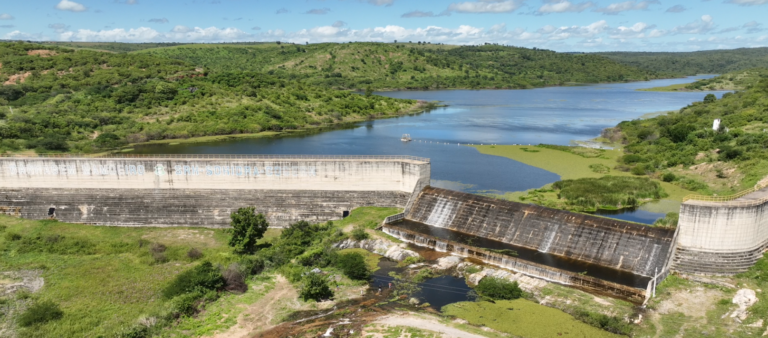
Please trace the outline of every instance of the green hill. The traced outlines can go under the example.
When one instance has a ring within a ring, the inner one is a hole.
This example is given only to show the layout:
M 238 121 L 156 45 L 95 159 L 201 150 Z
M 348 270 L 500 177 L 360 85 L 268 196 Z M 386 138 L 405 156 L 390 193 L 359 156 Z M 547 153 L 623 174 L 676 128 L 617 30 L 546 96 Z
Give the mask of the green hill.
M 600 55 L 629 66 L 635 67 L 649 71 L 682 75 L 713 74 L 720 74 L 768 66 L 768 46 L 759 48 L 743 48 L 728 50 L 715 50 L 691 52 L 608 52 L 594 53 L 594 55 Z
M 736 90 L 742 90 L 750 87 L 758 83 L 761 79 L 768 78 L 768 69 L 764 68 L 756 68 L 746 70 L 727 73 L 722 75 L 707 79 L 702 79 L 692 83 L 682 84 L 677 84 L 664 87 L 659 87 L 643 89 L 638 89 L 641 91 L 702 91 L 725 90 L 731 91 Z
M 280 78 L 293 80 L 298 79 L 306 80 L 308 84 L 326 86 L 341 89 L 363 89 L 369 87 L 378 89 L 494 88 L 527 88 L 585 83 L 616 82 L 660 78 L 661 74 L 622 65 L 600 56 L 585 54 L 566 54 L 543 50 L 490 45 L 480 46 L 456 46 L 412 44 L 356 43 L 340 44 L 327 43 L 310 45 L 270 44 L 253 46 L 243 45 L 192 45 L 147 49 L 138 52 L 156 56 L 182 60 L 214 72 L 223 71 L 253 71 L 266 72 Z
M 676 113 L 645 119 L 621 122 L 617 127 L 604 130 L 603 136 L 612 140 L 623 143 L 626 154 L 620 161 L 619 169 L 628 170 L 637 175 L 654 175 L 676 183 L 689 189 L 707 193 L 725 194 L 749 188 L 768 175 L 768 97 L 768 70 L 763 69 L 754 73 L 759 74 L 746 90 L 726 94 L 719 100 L 709 93 L 702 102 L 695 102 Z M 717 130 L 713 130 L 715 118 L 722 120 Z
M 409 100 L 395 99 L 373 95 L 360 95 L 278 78 L 267 74 L 250 72 L 228 72 L 208 73 L 183 61 L 142 54 L 118 54 L 85 50 L 76 50 L 21 43 L 0 43 L 0 83 L 0 105 L 10 107 L 0 107 L 0 152 L 25 150 L 90 152 L 116 148 L 127 143 L 217 135 L 245 134 L 310 128 L 356 120 L 394 116 L 425 109 L 427 104 Z

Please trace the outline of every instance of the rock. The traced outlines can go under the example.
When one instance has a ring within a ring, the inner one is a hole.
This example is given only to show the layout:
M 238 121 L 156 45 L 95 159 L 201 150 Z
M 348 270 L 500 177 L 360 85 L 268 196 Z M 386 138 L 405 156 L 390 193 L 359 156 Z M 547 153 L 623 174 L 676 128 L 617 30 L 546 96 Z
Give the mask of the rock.
M 454 267 L 461 263 L 463 259 L 462 257 L 454 256 L 447 256 L 449 257 L 444 257 L 440 258 L 437 260 L 437 264 L 434 266 L 436 269 L 443 270 L 449 269 Z
M 413 297 L 409 299 L 409 304 L 411 305 L 415 305 L 413 306 L 420 304 L 420 302 L 417 298 L 413 298 Z
M 322 270 L 318 268 L 315 268 L 310 271 L 313 273 L 318 274 L 322 273 Z
M 756 303 L 758 299 L 754 290 L 748 289 L 739 289 L 736 294 L 732 300 L 732 303 L 737 305 L 739 308 L 734 311 L 730 316 L 740 322 L 746 319 L 748 315 L 747 309 Z
M 356 241 L 351 238 L 335 244 L 334 247 L 341 249 L 358 248 L 364 249 L 368 251 L 373 252 L 397 261 L 401 261 L 408 257 L 418 257 L 418 253 L 406 249 L 406 244 L 399 244 L 386 240 L 376 238 L 378 239 L 368 239 L 360 241 Z
M 760 328 L 762 327 L 764 322 L 763 319 L 760 319 L 754 323 L 745 326 L 751 327 Z

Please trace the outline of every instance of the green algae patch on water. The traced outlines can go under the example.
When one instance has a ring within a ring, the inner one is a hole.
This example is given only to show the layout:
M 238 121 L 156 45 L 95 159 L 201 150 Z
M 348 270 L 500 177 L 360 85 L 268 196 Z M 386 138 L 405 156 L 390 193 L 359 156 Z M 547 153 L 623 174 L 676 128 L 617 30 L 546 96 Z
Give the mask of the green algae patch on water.
M 479 302 L 463 302 L 451 304 L 442 308 L 443 314 L 466 320 L 472 325 L 485 326 L 495 330 L 517 336 L 532 338 L 568 337 L 575 338 L 616 338 L 621 336 L 596 328 L 579 321 L 570 315 L 557 309 L 547 307 L 525 299 L 519 299 L 511 301 Z

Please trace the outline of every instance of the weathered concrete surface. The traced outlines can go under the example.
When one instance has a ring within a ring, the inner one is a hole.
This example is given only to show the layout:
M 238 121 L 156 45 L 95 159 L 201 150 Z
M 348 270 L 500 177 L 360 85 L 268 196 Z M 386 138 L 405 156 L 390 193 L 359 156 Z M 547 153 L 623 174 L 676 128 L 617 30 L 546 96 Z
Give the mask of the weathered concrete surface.
M 485 263 L 518 272 L 529 276 L 579 288 L 584 290 L 606 294 L 614 297 L 629 300 L 641 304 L 646 298 L 646 290 L 618 284 L 582 274 L 571 272 L 497 253 L 444 239 L 437 238 L 398 227 L 384 225 L 383 231 L 398 239 L 434 249 L 451 253 L 458 256 L 475 258 Z
M 160 155 L 151 157 L 101 158 L 0 158 L 0 213 L 35 219 L 48 218 L 50 209 L 55 209 L 55 218 L 69 222 L 122 226 L 189 226 L 228 227 L 230 213 L 241 207 L 254 206 L 258 212 L 265 212 L 272 226 L 284 226 L 299 220 L 318 222 L 342 218 L 344 212 L 362 206 L 405 207 L 415 188 L 430 178 L 430 162 L 426 159 L 403 156 L 372 157 L 294 156 L 209 156 Z
M 674 231 L 617 220 L 490 198 L 436 188 L 426 187 L 421 193 L 410 212 L 406 215 L 406 219 L 453 230 L 548 253 L 646 276 L 653 276 L 656 270 L 663 270 L 670 255 L 674 238 Z
M 761 258 L 768 245 L 768 188 L 750 194 L 731 202 L 712 202 L 689 200 L 682 204 L 678 226 L 679 230 L 678 241 L 673 263 L 673 269 L 685 273 L 708 275 L 728 275 L 744 272 Z
M 161 156 L 149 158 L 0 158 L 0 188 L 75 188 L 168 189 L 241 189 L 302 190 L 399 191 L 412 193 L 419 180 L 429 176 L 429 163 L 409 157 L 385 159 L 374 158 L 366 159 L 301 159 L 285 158 L 263 159 L 256 157 L 250 159 L 246 156 L 235 158 L 165 158 Z
M 361 206 L 402 207 L 406 204 L 409 194 L 397 191 L 327 191 L 297 190 L 232 190 L 212 189 L 205 190 L 179 189 L 15 189 L 0 188 L 0 205 L 19 207 L 21 217 L 31 219 L 47 219 L 49 207 L 55 208 L 55 218 L 66 222 L 118 226 L 175 226 L 228 227 L 231 213 L 242 207 L 255 206 L 257 212 L 264 213 L 272 227 L 283 227 L 300 220 L 319 222 L 341 219 L 344 212 Z

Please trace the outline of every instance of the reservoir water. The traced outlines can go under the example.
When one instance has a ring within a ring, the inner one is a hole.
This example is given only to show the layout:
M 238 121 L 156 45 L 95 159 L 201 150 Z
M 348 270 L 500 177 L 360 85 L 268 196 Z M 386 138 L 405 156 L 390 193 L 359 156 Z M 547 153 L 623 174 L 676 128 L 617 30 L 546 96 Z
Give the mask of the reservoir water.
M 526 90 L 453 90 L 388 92 L 376 93 L 385 96 L 433 101 L 440 101 L 449 106 L 418 115 L 357 123 L 349 127 L 325 132 L 273 138 L 249 139 L 208 143 L 146 146 L 135 149 L 136 154 L 278 154 L 377 155 L 410 155 L 432 158 L 432 186 L 474 193 L 502 193 L 536 188 L 559 180 L 559 175 L 506 158 L 481 154 L 473 148 L 457 144 L 550 144 L 567 145 L 576 140 L 586 140 L 599 136 L 601 129 L 614 126 L 621 121 L 636 119 L 648 113 L 677 110 L 695 101 L 701 101 L 708 92 L 643 92 L 636 89 L 691 82 L 696 79 L 708 78 L 714 75 L 703 75 L 695 77 L 628 83 L 542 88 Z M 662 214 L 628 212 L 623 214 L 608 216 L 634 221 L 649 223 Z M 405 143 L 399 140 L 403 134 L 410 134 L 414 141 Z M 725 92 L 713 92 L 719 97 Z

